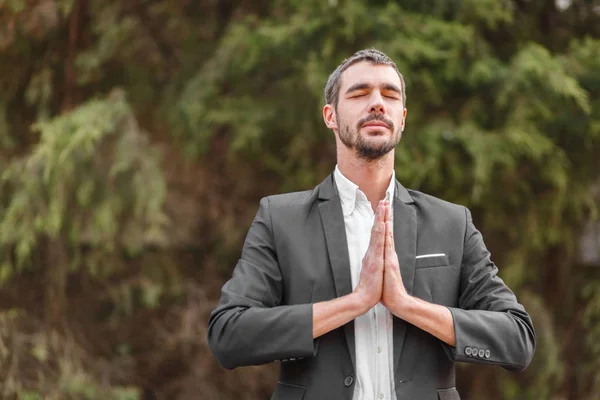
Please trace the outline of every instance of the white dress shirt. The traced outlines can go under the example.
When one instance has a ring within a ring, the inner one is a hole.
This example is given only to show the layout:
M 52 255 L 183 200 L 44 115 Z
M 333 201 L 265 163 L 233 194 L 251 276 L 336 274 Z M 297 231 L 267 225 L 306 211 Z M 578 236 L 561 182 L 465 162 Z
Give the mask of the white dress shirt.
M 356 365 L 356 381 L 353 400 L 396 400 L 393 377 L 393 333 L 392 314 L 379 302 L 376 306 L 354 320 Z M 341 201 L 344 218 L 349 255 L 352 285 L 353 291 L 359 283 L 362 261 L 369 246 L 371 230 L 374 222 L 375 213 L 365 194 L 360 190 L 358 186 L 346 178 L 336 165 L 334 173 L 335 180 Z M 393 210 L 393 198 L 395 187 L 395 174 L 394 172 L 384 198 L 390 201 Z

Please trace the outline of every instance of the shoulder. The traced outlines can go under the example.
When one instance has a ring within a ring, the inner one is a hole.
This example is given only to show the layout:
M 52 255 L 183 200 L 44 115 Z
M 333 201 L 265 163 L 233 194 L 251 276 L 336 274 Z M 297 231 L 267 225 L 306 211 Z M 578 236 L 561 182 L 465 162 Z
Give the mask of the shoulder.
M 263 216 L 275 234 L 286 236 L 296 230 L 289 227 L 302 227 L 310 217 L 316 215 L 315 209 L 317 204 L 317 196 L 312 189 L 307 191 L 303 191 L 275 194 L 266 196 L 261 199 L 258 214 Z
M 298 214 L 304 214 L 309 211 L 316 202 L 317 196 L 316 190 L 309 190 L 267 195 L 260 199 L 260 208 L 264 210 L 273 217 L 278 218 L 283 217 L 287 217 Z
M 289 224 L 290 223 L 298 222 L 306 218 L 315 214 L 315 210 L 319 202 L 319 198 L 330 197 L 333 192 L 333 179 L 331 173 L 318 185 L 308 190 L 295 191 L 268 195 L 260 198 L 259 212 L 268 215 L 270 219 L 274 224 L 278 221 Z
M 285 207 L 304 204 L 311 199 L 311 195 L 313 194 L 314 190 L 308 190 L 304 191 L 300 191 L 285 193 L 271 195 L 264 197 L 271 207 Z

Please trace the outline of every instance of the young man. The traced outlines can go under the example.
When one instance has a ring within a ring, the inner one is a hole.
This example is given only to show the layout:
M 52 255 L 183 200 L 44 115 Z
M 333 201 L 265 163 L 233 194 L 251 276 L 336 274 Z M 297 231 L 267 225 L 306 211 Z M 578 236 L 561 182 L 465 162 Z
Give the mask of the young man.
M 529 315 L 500 277 L 467 208 L 404 188 L 394 175 L 394 153 L 405 127 L 406 100 L 404 79 L 392 60 L 376 49 L 361 50 L 343 62 L 330 76 L 325 89 L 324 122 L 335 134 L 338 162 L 334 172 L 312 191 L 284 194 L 263 198 L 245 241 L 242 254 L 230 280 L 224 285 L 219 303 L 209 318 L 208 345 L 221 365 L 227 368 L 281 361 L 280 378 L 272 399 L 410 399 L 431 400 L 460 399 L 455 387 L 455 361 L 485 363 L 519 371 L 528 367 L 535 350 L 535 332 Z

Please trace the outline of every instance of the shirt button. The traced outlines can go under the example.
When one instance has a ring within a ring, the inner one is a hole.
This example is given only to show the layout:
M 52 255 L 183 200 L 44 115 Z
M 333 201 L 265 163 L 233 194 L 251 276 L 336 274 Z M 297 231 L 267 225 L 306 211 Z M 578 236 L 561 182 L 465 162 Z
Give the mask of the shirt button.
M 378 397 L 380 398 L 378 399 L 383 399 L 384 398 L 384 394 L 382 393 L 380 393 Z
M 351 386 L 353 382 L 353 377 L 351 376 L 346 376 L 346 378 L 344 380 L 344 385 L 347 387 Z
M 382 351 L 381 347 L 378 346 L 377 351 L 379 353 L 383 352 Z

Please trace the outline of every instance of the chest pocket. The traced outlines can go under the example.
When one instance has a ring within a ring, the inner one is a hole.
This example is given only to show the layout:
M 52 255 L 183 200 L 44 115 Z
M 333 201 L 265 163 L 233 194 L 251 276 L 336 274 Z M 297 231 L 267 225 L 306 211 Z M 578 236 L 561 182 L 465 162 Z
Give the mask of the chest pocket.
M 415 268 L 429 268 L 449 266 L 449 262 L 448 258 L 444 253 L 439 255 L 433 255 L 417 256 L 415 263 Z
M 413 290 L 413 295 L 431 303 L 448 306 L 456 306 L 458 302 L 459 278 L 459 269 L 451 265 L 446 254 L 421 257 L 415 259 L 415 274 Z

